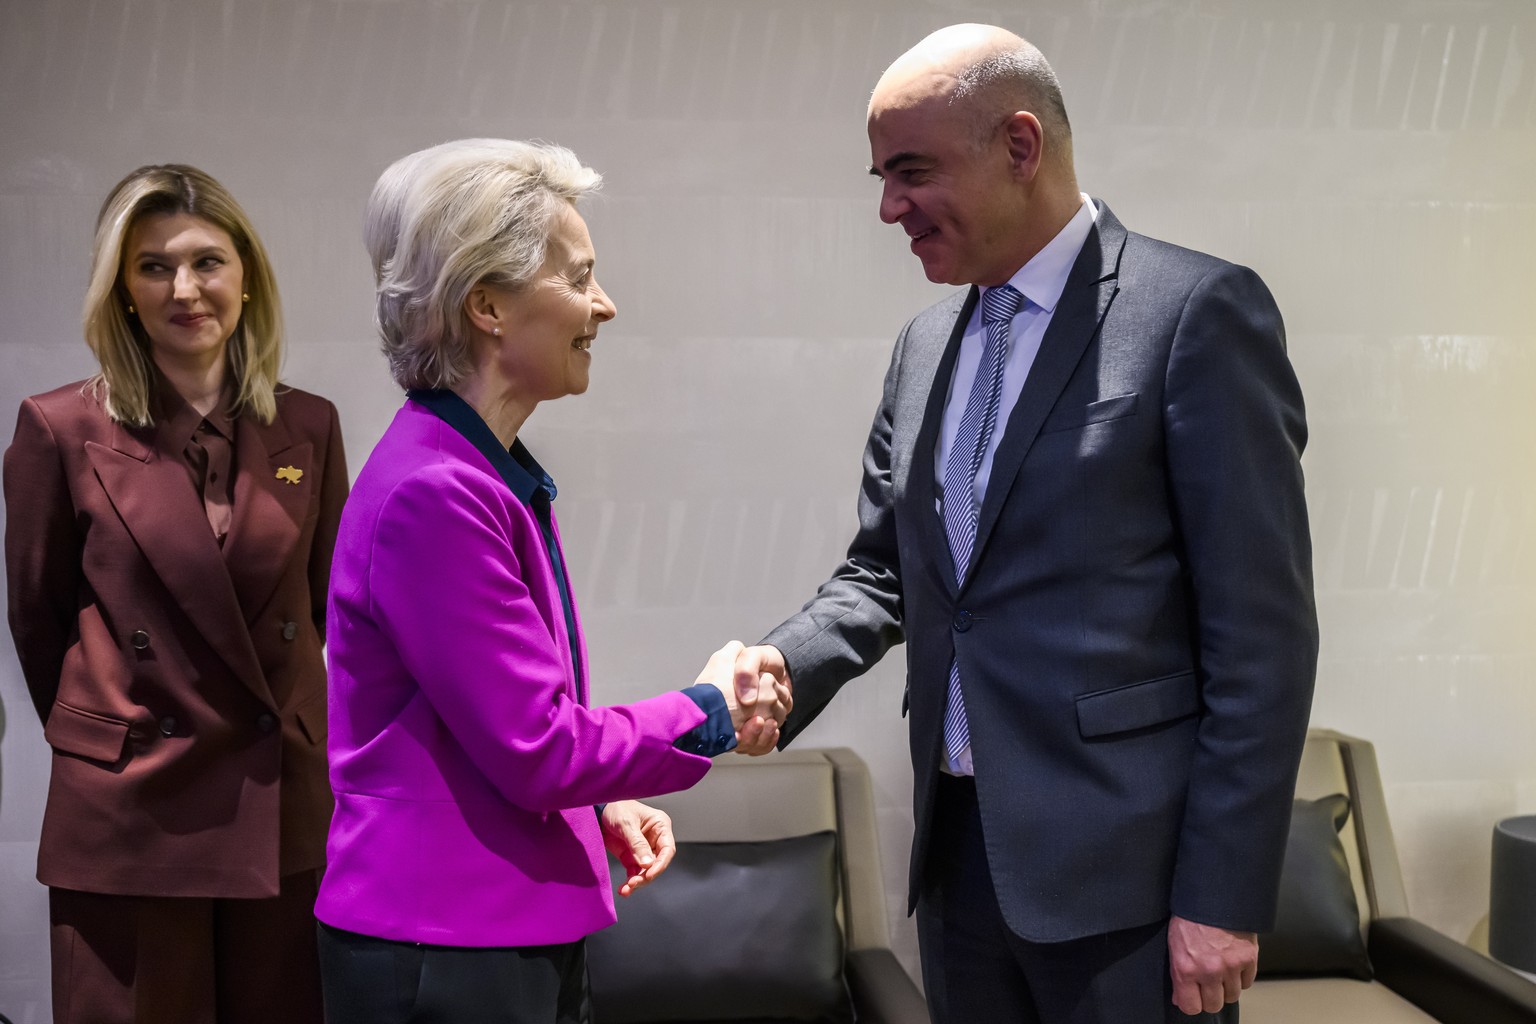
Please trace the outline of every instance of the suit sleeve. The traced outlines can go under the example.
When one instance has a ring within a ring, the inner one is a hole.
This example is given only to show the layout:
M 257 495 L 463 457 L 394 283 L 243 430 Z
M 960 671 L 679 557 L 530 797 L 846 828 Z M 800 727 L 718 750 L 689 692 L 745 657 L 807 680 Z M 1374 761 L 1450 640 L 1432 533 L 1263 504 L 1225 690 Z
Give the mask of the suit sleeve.
M 337 410 L 332 403 L 326 402 L 329 417 L 325 459 L 322 476 L 319 513 L 309 559 L 308 573 L 311 596 L 312 619 L 322 641 L 325 637 L 327 595 L 332 561 L 342 512 L 349 490 L 345 451 Z
M 1198 674 L 1203 704 L 1174 876 L 1172 912 L 1193 921 L 1237 930 L 1263 931 L 1272 926 L 1295 778 L 1307 727 L 1318 653 L 1318 634 L 1312 584 L 1310 539 L 1300 460 L 1307 439 L 1302 396 L 1285 351 L 1283 326 L 1271 296 L 1259 278 L 1246 268 L 1224 265 L 1208 274 L 1192 291 L 1177 327 L 1167 371 L 1164 411 L 1172 507 L 1184 545 L 1196 623 Z
M 63 661 L 72 636 L 83 573 L 82 564 L 83 539 L 75 521 L 73 504 L 62 460 L 61 444 L 37 403 L 31 397 L 22 403 L 13 441 L 4 458 L 4 490 L 6 506 L 5 554 L 7 575 L 9 621 L 23 675 L 39 718 L 46 724 L 58 690 Z
M 481 481 L 440 465 L 407 478 L 389 495 L 379 517 L 368 575 L 373 617 L 395 646 L 405 668 L 460 747 L 509 802 L 533 812 L 548 812 L 683 789 L 703 778 L 710 759 L 676 749 L 673 742 L 706 720 L 706 713 L 681 690 L 624 706 L 587 708 L 566 693 L 567 671 L 551 632 L 524 582 L 515 542 L 518 523 L 508 523 L 501 496 Z
M 863 473 L 857 505 L 859 527 L 844 560 L 801 611 L 771 631 L 761 642 L 775 646 L 783 653 L 794 685 L 794 709 L 781 729 L 780 748 L 786 745 L 819 715 L 843 684 L 869 670 L 892 647 L 903 641 L 901 586 L 899 576 L 899 551 L 892 485 L 892 443 L 894 410 L 900 387 L 901 356 L 911 327 L 910 322 L 897 340 L 863 458 Z

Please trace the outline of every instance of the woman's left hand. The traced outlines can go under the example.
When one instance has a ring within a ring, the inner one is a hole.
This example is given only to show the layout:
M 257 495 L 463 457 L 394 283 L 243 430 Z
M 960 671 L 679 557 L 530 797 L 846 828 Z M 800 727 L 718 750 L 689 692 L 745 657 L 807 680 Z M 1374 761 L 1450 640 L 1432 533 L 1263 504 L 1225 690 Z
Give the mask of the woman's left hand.
M 660 875 L 670 864 L 676 852 L 671 820 L 665 812 L 637 801 L 625 800 L 606 804 L 601 817 L 601 824 L 606 849 L 620 860 L 630 877 L 619 889 L 620 896 L 628 896 Z

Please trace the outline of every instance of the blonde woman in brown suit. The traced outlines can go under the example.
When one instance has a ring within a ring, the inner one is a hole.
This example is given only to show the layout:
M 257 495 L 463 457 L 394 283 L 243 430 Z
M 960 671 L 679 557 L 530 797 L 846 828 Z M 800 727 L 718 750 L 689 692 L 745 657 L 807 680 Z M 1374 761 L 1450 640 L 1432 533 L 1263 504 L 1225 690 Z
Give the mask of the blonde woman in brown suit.
M 4 465 L 9 618 L 23 673 L 54 755 L 37 877 L 49 886 L 55 1022 L 320 1022 L 321 1011 L 312 909 L 331 807 L 325 764 L 324 608 L 331 552 L 348 482 L 336 410 L 327 400 L 279 384 L 280 306 L 267 256 L 243 210 L 217 181 L 190 166 L 139 168 L 112 189 L 98 219 L 83 331 L 101 369 L 96 377 L 25 399 Z

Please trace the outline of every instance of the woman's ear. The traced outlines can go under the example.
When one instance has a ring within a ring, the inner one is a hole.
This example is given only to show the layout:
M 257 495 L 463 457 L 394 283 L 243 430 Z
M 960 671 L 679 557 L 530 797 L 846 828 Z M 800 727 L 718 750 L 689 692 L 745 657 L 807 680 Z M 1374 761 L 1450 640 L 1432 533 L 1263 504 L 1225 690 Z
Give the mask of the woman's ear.
M 499 337 L 503 332 L 503 320 L 507 312 L 505 298 L 500 292 L 482 283 L 473 287 L 464 300 L 464 312 L 471 326 L 481 333 Z

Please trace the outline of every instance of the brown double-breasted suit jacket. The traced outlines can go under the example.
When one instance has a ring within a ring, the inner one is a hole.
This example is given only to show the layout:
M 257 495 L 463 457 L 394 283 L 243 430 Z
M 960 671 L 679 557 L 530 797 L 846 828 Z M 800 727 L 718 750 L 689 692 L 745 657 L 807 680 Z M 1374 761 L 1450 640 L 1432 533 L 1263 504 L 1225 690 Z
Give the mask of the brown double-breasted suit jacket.
M 281 389 L 271 425 L 245 413 L 235 420 L 233 519 L 221 551 L 177 445 L 155 426 L 134 429 L 110 421 L 98 400 L 76 383 L 25 400 L 4 463 L 9 620 L 24 676 L 54 757 L 40 844 L 38 878 L 47 885 L 92 892 L 158 896 L 264 897 L 278 893 L 280 877 L 322 865 L 331 803 L 325 764 L 326 709 L 323 634 L 329 565 L 348 480 L 338 418 L 330 401 L 298 390 Z

